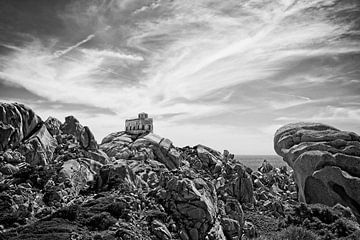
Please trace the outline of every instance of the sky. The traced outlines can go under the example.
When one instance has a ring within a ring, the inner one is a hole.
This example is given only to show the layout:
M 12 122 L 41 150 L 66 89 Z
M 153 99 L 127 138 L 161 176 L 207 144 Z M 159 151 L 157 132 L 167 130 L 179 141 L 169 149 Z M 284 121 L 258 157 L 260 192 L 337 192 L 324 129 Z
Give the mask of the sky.
M 21 102 L 32 108 L 44 121 L 49 115 L 64 121 L 65 116 L 73 115 L 84 125 L 88 125 L 99 143 L 109 133 L 123 130 L 125 119 L 136 117 L 139 112 L 147 112 L 154 120 L 154 132 L 173 141 L 176 146 L 191 146 L 200 143 L 221 151 L 227 149 L 236 154 L 275 154 L 273 147 L 273 137 L 276 130 L 287 123 L 303 121 L 319 122 L 331 125 L 340 129 L 360 133 L 360 0 L 241 0 L 78 0 L 0 0 L 0 102 Z

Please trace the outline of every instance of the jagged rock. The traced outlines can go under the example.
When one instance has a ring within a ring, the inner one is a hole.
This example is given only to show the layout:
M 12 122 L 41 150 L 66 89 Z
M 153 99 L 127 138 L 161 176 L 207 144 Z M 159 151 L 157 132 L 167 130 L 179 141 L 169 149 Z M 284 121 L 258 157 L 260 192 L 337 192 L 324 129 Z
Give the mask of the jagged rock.
M 16 186 L 12 186 L 11 188 L 4 191 L 1 191 L 0 196 L 0 224 L 8 228 L 13 227 L 17 225 L 23 225 L 27 223 L 27 219 L 36 211 L 38 210 L 37 202 L 36 197 L 36 193 L 31 189 L 31 185 L 22 183 Z
M 65 118 L 65 123 L 61 125 L 60 130 L 65 133 L 68 134 L 75 136 L 82 147 L 88 150 L 94 150 L 98 149 L 98 146 L 94 137 L 92 133 L 88 127 L 87 126 L 83 127 L 76 118 L 72 116 L 69 116 Z
M 48 117 L 46 121 L 44 123 L 47 129 L 52 136 L 59 135 L 61 133 L 60 128 L 62 123 L 57 119 L 52 117 Z
M 220 221 L 216 221 L 215 223 L 208 233 L 205 239 L 214 240 L 225 240 L 228 238 L 226 238 L 222 227 L 220 223 Z
M 142 181 L 146 183 L 147 187 L 151 189 L 154 189 L 159 186 L 160 182 L 161 174 L 168 171 L 167 167 L 165 165 L 154 160 L 147 160 L 146 162 L 142 161 L 134 160 L 116 160 L 116 162 L 122 162 L 122 164 L 126 165 L 132 170 L 135 175 L 139 177 Z
M 77 119 L 71 116 L 66 118 L 64 125 L 54 118 L 49 118 L 43 123 L 39 123 L 29 134 L 10 149 L 0 152 L 0 163 L 6 174 L 0 173 L 0 223 L 6 230 L 6 238 L 11 239 L 41 238 L 80 239 L 82 235 L 87 239 L 119 239 L 149 240 L 151 239 L 226 240 L 225 234 L 234 238 L 240 238 L 244 222 L 244 214 L 239 200 L 245 205 L 253 200 L 251 178 L 244 167 L 233 159 L 234 155 L 226 151 L 223 155 L 212 149 L 202 145 L 177 149 L 170 140 L 152 133 L 144 134 L 130 134 L 123 132 L 113 133 L 104 138 L 98 150 L 94 137 L 88 128 L 82 126 Z M 1 126 L 8 124 L 0 122 Z M 37 227 L 42 226 L 43 230 Z
M 300 201 L 311 203 L 323 203 L 331 206 L 340 203 L 351 208 L 357 218 L 360 219 L 360 199 L 357 197 L 360 196 L 360 137 L 356 134 L 351 132 L 341 131 L 333 127 L 318 123 L 298 123 L 284 126 L 277 131 L 274 138 L 274 146 L 275 150 L 294 170 L 295 179 L 299 189 L 298 196 Z
M 202 163 L 202 166 L 205 168 L 212 169 L 217 165 L 221 165 L 221 163 L 222 155 L 218 152 L 208 147 L 202 145 L 198 145 L 194 147 L 196 148 L 197 154 Z
M 248 239 L 252 239 L 257 237 L 258 233 L 257 235 L 256 229 L 253 223 L 246 221 L 245 220 L 244 227 L 244 236 L 248 238 Z
M 241 228 L 238 221 L 235 220 L 230 218 L 222 218 L 222 225 L 224 233 L 228 240 L 229 239 L 239 239 L 239 236 L 241 236 Z
M 157 237 L 162 240 L 171 240 L 172 238 L 171 234 L 165 224 L 158 220 L 154 220 L 153 222 L 152 220 L 151 226 L 152 230 Z
M 133 148 L 137 148 L 140 146 L 145 146 L 151 149 L 155 159 L 156 160 L 162 163 L 170 169 L 174 169 L 179 167 L 180 165 L 181 160 L 180 158 L 180 154 L 176 149 L 172 147 L 172 142 L 169 140 L 152 133 L 149 133 L 141 138 L 137 139 L 132 145 Z
M 117 161 L 112 164 L 106 165 L 101 168 L 99 172 L 98 188 L 105 189 L 110 189 L 119 185 L 126 185 L 127 188 L 132 189 L 138 189 L 147 188 L 147 184 L 144 182 L 136 175 L 134 173 L 127 164 L 121 161 Z
M 55 218 L 50 220 L 43 220 L 31 225 L 32 226 L 27 226 L 20 228 L 15 232 L 15 231 L 5 233 L 6 239 L 12 240 L 25 239 L 36 239 L 40 240 L 57 239 L 61 240 L 74 239 L 90 239 L 90 235 L 85 229 L 85 227 L 80 226 L 71 221 L 64 219 Z
M 266 160 L 264 160 L 262 164 L 258 169 L 258 171 L 262 172 L 263 173 L 267 173 L 274 169 L 274 167 Z
M 40 117 L 36 115 L 33 111 L 22 104 L 16 103 L 9 104 L 7 103 L 0 103 L 0 151 L 3 151 L 14 146 L 17 146 L 20 142 L 22 140 L 30 135 L 34 130 L 42 121 Z
M 242 209 L 241 205 L 237 200 L 229 198 L 226 203 L 225 208 L 225 213 L 226 215 L 222 217 L 222 220 L 221 225 L 222 225 L 225 236 L 229 239 L 238 239 L 241 237 L 242 233 L 242 229 L 244 225 L 244 213 Z
M 102 164 L 96 161 L 89 159 L 83 158 L 81 159 L 75 159 L 64 162 L 59 173 L 60 177 L 64 179 L 64 182 L 69 182 L 72 189 L 77 193 L 84 189 L 88 188 L 88 182 L 94 182 L 96 173 L 98 173 L 102 167 Z
M 92 159 L 99 162 L 103 164 L 107 164 L 111 162 L 109 158 L 103 151 L 99 149 L 91 150 L 89 149 L 87 150 L 80 146 L 80 144 L 75 137 L 75 136 L 68 134 L 62 134 L 56 136 L 56 139 L 58 143 L 58 146 L 55 151 L 54 158 L 54 162 L 62 162 L 73 159 L 80 158 L 85 158 Z
M 20 151 L 14 150 L 9 149 L 5 151 L 3 155 L 3 160 L 8 163 L 15 164 L 17 164 L 25 161 L 25 157 L 19 152 Z
M 20 146 L 19 150 L 25 157 L 27 162 L 32 165 L 46 165 L 51 162 L 53 158 L 53 154 L 57 145 L 57 141 L 52 137 L 45 126 L 44 124 L 39 130 L 35 133 Z
M 117 133 L 111 134 L 104 138 L 100 147 L 109 157 L 114 157 L 117 159 L 142 160 L 152 159 L 158 161 L 162 163 L 169 169 L 174 169 L 179 167 L 181 162 L 181 158 L 180 154 L 172 145 L 171 141 L 152 133 L 150 133 L 134 140 L 133 140 L 131 136 L 123 132 L 119 132 Z
M 338 203 L 348 206 L 352 209 L 356 217 L 360 220 L 360 193 L 360 178 L 349 175 L 347 172 L 341 170 L 341 168 L 332 166 L 326 166 L 319 170 L 314 172 L 313 175 L 307 178 L 304 191 L 308 201 L 311 202 L 317 202 L 332 206 L 336 205 Z
M 20 170 L 19 169 L 18 167 L 13 165 L 9 163 L 0 163 L 0 172 L 6 175 L 11 175 L 16 173 Z
M 102 150 L 98 149 L 99 150 L 92 150 L 84 151 L 83 153 L 85 158 L 93 159 L 94 160 L 101 163 L 102 164 L 109 164 L 110 162 L 109 158 Z
M 118 142 L 118 144 L 127 145 L 133 142 L 133 141 L 130 135 L 128 135 L 125 131 L 122 131 L 118 132 L 112 133 L 108 135 L 103 139 L 101 143 L 102 145 L 107 143 L 114 142 Z
M 234 158 L 234 154 L 231 154 L 228 150 L 224 150 L 223 153 L 223 161 L 225 161 L 225 162 L 229 160 L 233 160 Z
M 110 157 L 114 157 L 117 159 L 126 159 L 130 158 L 133 153 L 132 152 L 128 147 L 133 141 L 130 135 L 129 135 L 124 132 L 119 132 L 115 133 L 112 133 L 105 137 L 102 141 L 100 148 L 102 150 Z
M 170 175 L 164 183 L 164 190 L 160 190 L 159 197 L 164 203 L 165 208 L 168 209 L 176 221 L 185 226 L 188 231 L 187 234 L 190 239 L 196 239 L 196 235 L 200 239 L 204 239 L 204 238 L 215 222 L 217 214 L 217 202 L 216 195 L 213 189 L 210 188 L 211 184 L 201 179 L 189 179 L 189 178 Z
M 253 186 L 252 180 L 250 176 L 246 171 L 245 167 L 241 163 L 235 162 L 230 162 L 225 165 L 225 184 L 223 188 L 224 191 L 238 200 L 240 203 L 245 204 L 247 203 L 252 204 L 254 203 Z

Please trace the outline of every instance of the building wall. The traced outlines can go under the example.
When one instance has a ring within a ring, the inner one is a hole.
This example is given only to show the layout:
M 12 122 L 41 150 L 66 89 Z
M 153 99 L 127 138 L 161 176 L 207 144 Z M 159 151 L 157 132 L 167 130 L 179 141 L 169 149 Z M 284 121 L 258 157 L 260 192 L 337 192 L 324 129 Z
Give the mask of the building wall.
M 135 134 L 147 132 L 153 132 L 153 122 L 152 118 L 147 118 L 143 119 L 136 119 L 126 120 L 125 125 L 125 130 L 130 133 L 135 133 Z

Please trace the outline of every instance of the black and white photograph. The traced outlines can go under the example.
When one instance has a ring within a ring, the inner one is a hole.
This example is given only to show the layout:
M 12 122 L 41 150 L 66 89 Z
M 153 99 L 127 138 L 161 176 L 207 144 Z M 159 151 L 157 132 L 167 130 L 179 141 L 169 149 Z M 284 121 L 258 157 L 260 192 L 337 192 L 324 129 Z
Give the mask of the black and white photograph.
M 360 240 L 360 0 L 0 0 L 0 240 L 333 240 Z

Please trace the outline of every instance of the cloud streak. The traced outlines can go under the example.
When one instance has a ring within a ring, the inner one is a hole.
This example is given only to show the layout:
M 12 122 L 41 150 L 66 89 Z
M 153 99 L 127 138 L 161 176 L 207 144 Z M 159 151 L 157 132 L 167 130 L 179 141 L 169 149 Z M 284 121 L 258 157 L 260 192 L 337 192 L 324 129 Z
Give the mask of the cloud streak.
M 95 37 L 95 36 L 96 35 L 92 34 L 90 35 L 83 40 L 70 47 L 66 48 L 68 49 L 56 51 L 54 54 L 55 57 L 58 58 L 68 53 L 82 45 L 86 43 Z
M 230 138 L 247 144 L 234 150 L 240 153 L 255 153 L 256 142 L 264 142 L 261 153 L 271 153 L 272 130 L 281 123 L 303 119 L 334 122 L 357 132 L 360 128 L 348 122 L 357 119 L 359 106 L 354 106 L 347 98 L 357 96 L 360 92 L 357 82 L 360 76 L 359 67 L 360 46 L 357 39 L 360 28 L 356 20 L 360 14 L 353 9 L 359 8 L 359 3 L 352 1 L 321 0 L 315 1 L 260 0 L 228 1 L 203 0 L 195 1 L 185 0 L 161 1 L 111 1 L 106 4 L 97 4 L 93 2 L 73 3 L 57 13 L 64 29 L 44 35 L 31 34 L 33 41 L 23 41 L 20 45 L 0 43 L 12 52 L 0 55 L 0 78 L 19 85 L 51 102 L 57 102 L 112 109 L 120 120 L 132 116 L 141 111 L 146 111 L 157 118 L 157 124 L 174 136 L 168 136 L 181 143 L 186 143 L 195 133 L 186 136 L 180 135 L 186 130 L 201 126 L 202 131 L 216 132 L 217 136 L 210 138 L 209 145 L 216 145 L 225 123 L 227 127 L 223 134 L 234 134 Z M 95 132 L 101 137 L 107 133 L 104 127 L 94 123 L 94 119 L 87 120 L 96 126 Z M 104 113 L 102 122 L 115 125 L 115 118 Z M 39 111 L 45 112 L 45 105 L 38 106 Z M 264 139 L 259 139 L 262 133 Z

